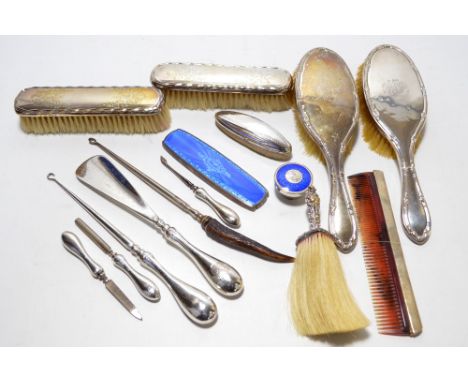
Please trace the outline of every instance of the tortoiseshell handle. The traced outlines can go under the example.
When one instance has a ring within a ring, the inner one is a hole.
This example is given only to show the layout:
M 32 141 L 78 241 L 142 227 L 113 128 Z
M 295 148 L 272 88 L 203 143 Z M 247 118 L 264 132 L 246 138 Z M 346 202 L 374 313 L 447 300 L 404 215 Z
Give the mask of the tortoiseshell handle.
M 210 238 L 223 244 L 246 253 L 251 254 L 265 260 L 282 263 L 289 263 L 294 262 L 294 258 L 277 252 L 225 226 L 217 220 L 206 215 L 202 223 L 202 227 Z

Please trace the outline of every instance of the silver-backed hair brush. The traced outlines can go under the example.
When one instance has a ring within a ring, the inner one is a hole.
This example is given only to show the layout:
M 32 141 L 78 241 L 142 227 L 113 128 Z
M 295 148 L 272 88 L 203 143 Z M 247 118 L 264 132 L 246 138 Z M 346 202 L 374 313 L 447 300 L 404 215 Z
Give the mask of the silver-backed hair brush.
M 364 126 L 364 137 L 375 151 L 385 156 L 396 156 L 399 167 L 401 179 L 401 219 L 406 235 L 417 244 L 424 244 L 430 237 L 432 223 L 427 203 L 418 180 L 414 160 L 414 153 L 424 130 L 427 116 L 427 96 L 422 79 L 415 65 L 408 55 L 398 48 L 390 45 L 381 45 L 372 50 L 360 70 L 358 77 L 358 85 L 362 91 L 361 120 Z
M 302 59 L 296 71 L 295 78 L 296 106 L 300 121 L 307 134 L 320 149 L 325 159 L 329 176 L 331 190 L 329 208 L 329 231 L 334 236 L 336 244 L 341 251 L 348 252 L 355 247 L 357 235 L 357 224 L 344 176 L 344 163 L 347 146 L 356 128 L 357 107 L 358 103 L 353 76 L 343 59 L 336 53 L 326 48 L 317 48 L 308 52 Z

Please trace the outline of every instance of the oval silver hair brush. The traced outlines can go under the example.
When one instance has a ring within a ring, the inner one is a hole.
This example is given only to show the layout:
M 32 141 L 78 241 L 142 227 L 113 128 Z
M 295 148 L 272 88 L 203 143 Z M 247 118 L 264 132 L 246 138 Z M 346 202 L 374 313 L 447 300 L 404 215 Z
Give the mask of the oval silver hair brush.
M 317 48 L 308 52 L 302 59 L 296 71 L 295 80 L 296 108 L 301 122 L 307 133 L 319 147 L 326 163 L 330 181 L 331 190 L 328 221 L 330 233 L 334 236 L 337 247 L 344 252 L 350 252 L 356 244 L 357 228 L 356 219 L 344 177 L 344 168 L 345 152 L 356 127 L 355 122 L 357 115 L 357 97 L 354 80 L 344 60 L 336 53 L 326 48 Z
M 368 56 L 362 69 L 362 90 L 369 113 L 371 122 L 390 145 L 396 155 L 401 177 L 401 219 L 406 235 L 417 244 L 424 244 L 429 238 L 432 224 L 428 207 L 417 177 L 414 159 L 414 152 L 425 126 L 427 111 L 427 98 L 425 88 L 418 70 L 410 58 L 399 48 L 389 45 L 382 45 L 375 48 Z

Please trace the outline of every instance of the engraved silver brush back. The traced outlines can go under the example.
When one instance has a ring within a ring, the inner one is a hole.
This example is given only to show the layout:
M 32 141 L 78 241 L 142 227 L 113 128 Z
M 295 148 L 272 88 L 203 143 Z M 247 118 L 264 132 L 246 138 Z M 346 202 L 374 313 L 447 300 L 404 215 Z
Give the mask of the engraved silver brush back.
M 164 104 L 164 95 L 160 90 L 149 87 L 33 87 L 22 90 L 15 99 L 15 110 L 17 114 L 24 116 L 59 116 L 102 115 L 154 115 L 160 112 Z
M 260 67 L 228 66 L 212 64 L 192 63 L 164 63 L 156 66 L 152 72 L 151 77 L 151 82 L 155 87 L 163 89 L 192 91 L 213 92 L 239 93 L 260 94 L 279 95 L 287 93 L 290 89 L 292 85 L 292 79 L 290 73 L 282 69 L 270 67 Z
M 431 220 L 427 204 L 418 181 L 414 161 L 414 152 L 417 139 L 425 126 L 427 111 L 427 98 L 425 88 L 418 70 L 410 58 L 399 48 L 389 45 L 382 45 L 375 48 L 368 56 L 364 65 L 363 74 L 363 85 L 364 95 L 369 111 L 381 132 L 389 142 L 397 155 L 402 184 L 401 219 L 407 236 L 416 244 L 423 244 L 429 239 L 431 228 Z
M 348 252 L 354 248 L 356 242 L 357 228 L 355 216 L 344 177 L 343 167 L 346 147 L 356 127 L 355 121 L 357 116 L 357 96 L 353 77 L 346 64 L 341 57 L 331 50 L 324 48 L 317 48 L 308 52 L 302 59 L 296 71 L 295 83 L 296 106 L 301 121 L 308 133 L 319 147 L 326 161 L 330 182 L 331 191 L 329 209 L 329 231 L 334 236 L 336 244 L 341 251 Z

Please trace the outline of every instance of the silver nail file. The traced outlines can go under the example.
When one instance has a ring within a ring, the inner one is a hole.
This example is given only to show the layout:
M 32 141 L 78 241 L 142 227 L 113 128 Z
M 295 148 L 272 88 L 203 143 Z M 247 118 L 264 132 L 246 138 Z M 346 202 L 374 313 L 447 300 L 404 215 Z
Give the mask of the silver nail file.
M 74 233 L 66 231 L 62 233 L 62 241 L 65 248 L 73 255 L 85 264 L 93 277 L 103 282 L 106 288 L 126 310 L 136 318 L 142 321 L 142 316 L 135 306 L 117 285 L 110 279 L 106 275 L 103 268 L 89 256 L 80 240 Z
M 75 219 L 75 223 L 82 232 L 89 238 L 106 254 L 111 257 L 115 267 L 119 269 L 128 276 L 133 283 L 140 294 L 146 299 L 152 302 L 156 302 L 160 301 L 160 292 L 157 286 L 149 279 L 134 269 L 127 261 L 124 256 L 114 251 L 94 230 L 81 219 Z

